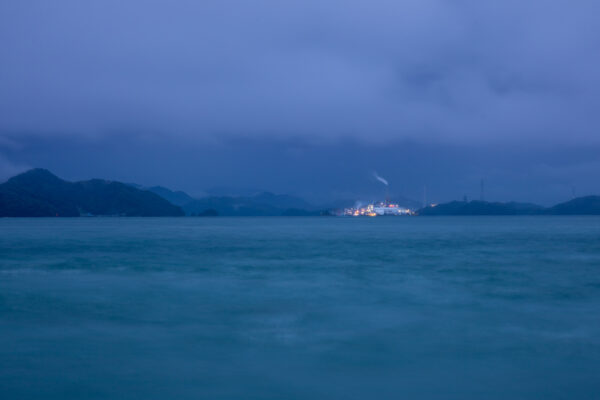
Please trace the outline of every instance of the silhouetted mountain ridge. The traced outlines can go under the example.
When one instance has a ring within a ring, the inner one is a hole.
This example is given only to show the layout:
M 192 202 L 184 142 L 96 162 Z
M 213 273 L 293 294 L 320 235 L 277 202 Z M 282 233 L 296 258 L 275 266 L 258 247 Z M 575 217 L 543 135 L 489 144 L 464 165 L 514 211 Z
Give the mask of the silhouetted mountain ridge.
M 215 210 L 220 216 L 277 216 L 286 215 L 290 216 L 295 215 L 319 215 L 319 208 L 314 206 L 302 199 L 294 196 L 286 195 L 278 195 L 268 192 L 264 192 L 253 196 L 245 197 L 213 196 L 197 199 L 182 206 L 187 215 L 197 215 L 209 210 Z
M 183 211 L 178 207 L 170 203 L 156 194 L 118 182 L 98 179 L 76 182 L 69 182 L 61 179 L 44 169 L 33 169 L 12 178 L 0 186 L 0 216 L 9 217 L 28 217 L 59 216 L 72 217 L 86 215 L 159 216 L 178 216 L 183 215 Z
M 164 187 L 160 186 L 154 186 L 145 189 L 162 197 L 167 200 L 173 204 L 181 207 L 182 206 L 195 200 L 195 199 L 186 193 L 182 191 L 174 191 Z
M 600 196 L 585 196 L 583 197 L 576 198 L 569 201 L 558 204 L 546 210 L 546 214 L 557 215 L 600 215 Z
M 528 203 L 509 202 L 465 201 L 453 201 L 423 208 L 418 211 L 418 215 L 517 215 L 600 215 L 600 196 L 585 196 L 561 203 L 549 208 L 545 208 L 539 205 Z
M 139 216 L 179 216 L 185 213 L 189 215 L 212 216 L 218 215 L 227 216 L 303 216 L 324 214 L 323 210 L 329 209 L 334 207 L 316 207 L 299 197 L 262 192 L 249 196 L 213 196 L 195 199 L 182 191 L 173 191 L 165 187 L 157 186 L 144 189 L 137 185 L 99 179 L 75 182 L 68 182 L 43 169 L 33 169 L 11 178 L 0 186 L 0 216 L 9 216 L 20 217 L 104 215 Z M 454 201 L 420 209 L 418 215 L 600 215 L 600 196 L 584 196 L 547 208 L 532 203 L 472 201 Z

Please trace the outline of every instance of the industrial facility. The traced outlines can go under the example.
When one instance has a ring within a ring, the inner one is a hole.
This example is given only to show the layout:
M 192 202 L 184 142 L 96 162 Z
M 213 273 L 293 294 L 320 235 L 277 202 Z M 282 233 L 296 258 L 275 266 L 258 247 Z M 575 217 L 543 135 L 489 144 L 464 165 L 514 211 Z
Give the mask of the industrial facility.
M 414 211 L 408 208 L 402 207 L 398 204 L 390 202 L 389 197 L 389 181 L 380 176 L 375 172 L 373 172 L 373 177 L 385 186 L 385 201 L 376 203 L 369 204 L 365 207 L 357 206 L 350 208 L 345 208 L 341 214 L 345 216 L 367 216 L 371 217 L 380 216 L 400 216 L 415 215 Z
M 348 208 L 344 209 L 343 214 L 345 216 L 367 216 L 371 217 L 380 216 L 401 216 L 414 215 L 414 211 L 408 208 L 401 207 L 397 204 L 390 203 L 386 201 L 374 204 L 370 204 L 364 207 L 358 207 Z

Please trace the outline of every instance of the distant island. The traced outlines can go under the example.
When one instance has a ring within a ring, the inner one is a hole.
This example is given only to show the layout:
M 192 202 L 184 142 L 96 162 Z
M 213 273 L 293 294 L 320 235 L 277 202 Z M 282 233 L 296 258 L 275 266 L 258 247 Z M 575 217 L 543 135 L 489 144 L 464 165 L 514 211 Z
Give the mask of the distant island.
M 419 210 L 418 214 L 423 216 L 462 215 L 571 215 L 600 215 L 600 196 L 586 196 L 573 199 L 569 201 L 547 208 L 534 204 L 528 203 L 508 202 L 504 203 L 500 202 L 472 201 L 454 201 L 426 207 Z
M 0 186 L 0 217 L 69 217 L 92 216 L 138 216 L 142 217 L 181 216 L 213 217 L 218 216 L 304 216 L 339 215 L 338 209 L 349 201 L 336 202 L 333 206 L 315 206 L 298 197 L 261 192 L 251 196 L 212 196 L 195 198 L 182 191 L 175 191 L 159 186 L 149 187 L 99 179 L 71 182 L 61 179 L 45 169 L 33 169 L 13 177 Z M 600 196 L 587 196 L 578 198 L 547 208 L 532 203 L 472 201 L 454 201 L 425 207 L 410 213 L 422 216 L 469 215 L 600 215 Z
M 419 210 L 419 215 L 509 215 L 536 215 L 543 214 L 545 210 L 544 207 L 534 204 L 528 203 L 508 202 L 504 203 L 500 202 L 474 201 L 453 201 L 451 202 L 428 206 Z

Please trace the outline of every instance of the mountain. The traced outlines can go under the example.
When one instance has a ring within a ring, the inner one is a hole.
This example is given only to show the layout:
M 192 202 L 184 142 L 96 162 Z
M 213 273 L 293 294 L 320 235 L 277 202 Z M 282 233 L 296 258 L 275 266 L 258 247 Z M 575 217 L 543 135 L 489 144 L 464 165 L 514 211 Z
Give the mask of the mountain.
M 418 211 L 419 215 L 543 215 L 600 215 L 600 196 L 588 196 L 573 199 L 567 202 L 561 203 L 549 208 L 544 208 L 538 205 L 527 203 L 521 203 L 511 202 L 507 203 L 476 201 L 467 202 L 463 201 L 454 201 L 424 208 Z
M 278 216 L 282 215 L 289 216 L 321 215 L 320 208 L 314 206 L 301 198 L 289 195 L 280 195 L 269 192 L 262 192 L 246 196 L 213 195 L 196 199 L 181 191 L 173 191 L 164 187 L 156 186 L 145 189 L 160 196 L 173 204 L 181 207 L 187 215 L 200 216 Z M 128 184 L 133 187 L 142 188 L 140 185 Z
M 579 197 L 563 203 L 558 204 L 546 210 L 546 214 L 559 215 L 600 215 L 600 196 L 586 196 L 584 197 Z
M 221 216 L 253 216 L 276 215 L 280 215 L 281 211 L 274 207 L 255 203 L 244 197 L 212 196 L 204 198 L 197 199 L 183 206 L 184 211 L 188 215 L 196 215 L 201 214 L 209 210 L 214 210 Z
M 276 208 L 285 209 L 290 209 L 313 210 L 315 207 L 301 198 L 289 195 L 278 195 L 268 192 L 263 192 L 248 198 L 250 201 L 257 203 L 271 206 Z
M 418 211 L 418 215 L 532 215 L 541 214 L 545 209 L 541 206 L 529 203 L 521 203 L 513 202 L 503 203 L 497 202 L 475 201 L 465 202 L 467 201 L 453 201 L 451 202 L 423 208 Z
M 182 206 L 187 215 L 197 215 L 203 213 L 207 210 L 213 210 L 222 216 L 269 216 L 292 215 L 319 215 L 316 208 L 302 199 L 297 197 L 286 195 L 277 195 L 268 192 L 264 192 L 253 196 L 244 197 L 214 196 L 197 199 Z
M 182 210 L 154 193 L 136 188 L 119 182 L 96 179 L 77 182 L 69 182 L 61 179 L 44 169 L 33 169 L 10 179 L 6 182 L 0 185 L 0 217 L 30 217 L 59 216 L 72 217 L 84 215 L 160 216 L 179 216 L 184 214 Z
M 167 188 L 160 186 L 156 186 L 145 189 L 160 196 L 168 201 L 173 204 L 178 206 L 182 206 L 195 200 L 195 199 L 190 196 L 186 193 L 182 191 L 173 191 Z

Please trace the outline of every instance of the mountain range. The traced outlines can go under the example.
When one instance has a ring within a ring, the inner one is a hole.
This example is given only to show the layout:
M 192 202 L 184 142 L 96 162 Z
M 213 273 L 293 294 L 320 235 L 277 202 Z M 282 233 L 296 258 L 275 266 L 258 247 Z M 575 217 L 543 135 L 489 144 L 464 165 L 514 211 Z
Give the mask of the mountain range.
M 261 192 L 253 195 L 243 196 L 211 196 L 195 199 L 183 192 L 177 192 L 158 186 L 146 189 L 181 207 L 187 215 L 194 216 L 220 215 L 225 216 L 277 216 L 286 215 L 291 216 L 320 215 L 322 209 L 315 206 L 298 197 L 287 195 L 280 195 L 267 192 Z
M 444 215 L 600 215 L 600 196 L 586 196 L 578 198 L 547 208 L 534 204 L 528 203 L 506 202 L 507 203 L 480 201 L 454 201 L 426 207 L 417 211 L 419 215 L 439 216 Z
M 180 207 L 172 204 L 159 195 L 145 190 L 141 190 L 119 182 L 97 179 L 75 182 L 69 182 L 61 179 L 44 169 L 33 169 L 12 178 L 0 185 L 0 217 L 35 217 L 58 216 L 64 217 L 117 215 L 122 216 L 181 216 L 185 214 Z
M 182 191 L 173 191 L 162 186 L 144 187 L 138 185 L 98 179 L 75 182 L 68 182 L 43 169 L 33 169 L 11 178 L 0 186 L 0 217 L 91 216 L 252 216 L 296 216 L 329 215 L 330 210 L 353 206 L 353 201 L 339 201 L 328 206 L 315 206 L 298 197 L 264 192 L 243 196 L 212 196 L 195 198 Z M 588 196 L 578 198 L 547 208 L 530 203 L 471 201 L 454 201 L 424 208 L 417 211 L 419 215 L 600 215 L 600 196 Z M 401 202 L 411 202 L 407 198 Z
M 59 216 L 64 217 L 87 216 L 214 216 L 277 216 L 286 215 L 290 216 L 321 215 L 321 210 L 298 197 L 263 192 L 250 196 L 213 196 L 196 199 L 181 191 L 174 191 L 161 186 L 145 187 L 135 184 L 97 179 L 75 182 L 69 182 L 58 177 L 44 169 L 33 169 L 13 177 L 0 186 L 0 217 L 36 217 Z
M 544 207 L 534 204 L 528 203 L 506 202 L 508 203 L 480 201 L 451 201 L 453 202 L 444 203 L 423 208 L 419 210 L 419 215 L 528 215 L 543 214 Z

